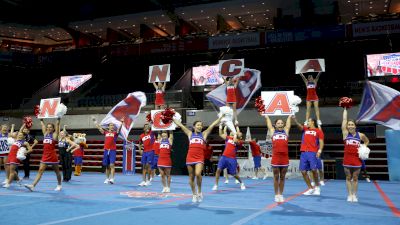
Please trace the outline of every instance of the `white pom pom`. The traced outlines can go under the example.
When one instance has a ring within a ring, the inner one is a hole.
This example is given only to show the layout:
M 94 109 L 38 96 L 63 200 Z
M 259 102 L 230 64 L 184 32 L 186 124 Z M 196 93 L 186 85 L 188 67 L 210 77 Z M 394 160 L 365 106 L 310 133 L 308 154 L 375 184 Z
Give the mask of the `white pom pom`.
M 21 160 L 25 160 L 26 159 L 26 155 L 25 154 L 27 151 L 28 150 L 24 147 L 20 147 L 17 153 L 17 159 L 23 161 Z
M 62 103 L 59 104 L 61 105 L 59 105 L 56 113 L 57 117 L 61 118 L 61 117 L 65 115 L 67 111 L 67 107 Z
M 14 144 L 15 140 L 14 138 L 10 137 L 8 137 L 7 142 L 8 146 L 10 146 Z
M 363 160 L 365 160 L 369 158 L 370 149 L 366 146 L 363 144 L 361 144 L 358 149 L 359 158 Z
M 295 95 L 288 101 L 290 101 L 290 105 L 297 106 L 297 105 L 301 104 L 302 101 L 300 97 L 296 95 Z
M 294 105 L 291 105 L 290 107 L 291 111 L 295 113 L 299 112 L 299 107 Z
M 177 112 L 176 111 L 173 117 L 173 119 L 175 119 L 181 122 L 181 115 Z

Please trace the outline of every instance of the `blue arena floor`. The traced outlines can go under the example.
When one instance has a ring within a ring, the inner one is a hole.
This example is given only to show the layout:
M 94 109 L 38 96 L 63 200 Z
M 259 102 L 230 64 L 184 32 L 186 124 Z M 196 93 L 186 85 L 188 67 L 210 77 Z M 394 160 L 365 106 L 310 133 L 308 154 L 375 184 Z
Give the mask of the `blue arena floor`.
M 400 224 L 400 182 L 379 181 L 368 183 L 360 180 L 359 189 L 359 203 L 346 203 L 345 181 L 341 180 L 328 180 L 321 190 L 321 196 L 303 196 L 302 192 L 307 190 L 303 180 L 286 180 L 285 194 L 286 202 L 277 205 L 273 200 L 273 192 L 272 179 L 260 180 L 245 179 L 246 190 L 240 190 L 240 186 L 231 179 L 229 184 L 224 184 L 222 178 L 217 192 L 211 191 L 214 181 L 214 177 L 203 177 L 203 185 L 204 201 L 200 203 L 192 203 L 190 190 L 187 176 L 172 176 L 171 191 L 168 195 L 161 194 L 162 187 L 160 177 L 156 177 L 151 186 L 147 187 L 138 187 L 141 180 L 141 175 L 127 176 L 116 174 L 116 183 L 112 185 L 103 184 L 105 174 L 84 172 L 82 176 L 73 178 L 69 183 L 63 183 L 63 189 L 60 193 L 53 190 L 56 186 L 56 178 L 54 172 L 47 171 L 33 193 L 15 183 L 8 189 L 0 188 L 0 224 L 9 225 L 19 224 L 23 225 L 32 224 L 94 224 L 98 225 L 107 224 L 171 224 L 175 225 L 218 224 L 271 224 L 275 225 L 284 224 L 314 224 L 345 225 L 370 224 L 377 225 L 382 224 L 389 225 Z M 29 180 L 23 183 L 31 183 L 34 173 Z M 4 173 L 0 173 L 0 179 L 4 180 Z

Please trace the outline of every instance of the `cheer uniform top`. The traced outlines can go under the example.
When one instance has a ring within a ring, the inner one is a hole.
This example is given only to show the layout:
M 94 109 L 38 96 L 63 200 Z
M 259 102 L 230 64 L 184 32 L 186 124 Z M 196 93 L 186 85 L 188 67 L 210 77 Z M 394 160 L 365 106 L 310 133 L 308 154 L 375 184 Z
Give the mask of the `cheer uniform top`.
M 359 157 L 358 152 L 358 147 L 360 146 L 361 140 L 359 133 L 357 131 L 354 137 L 350 132 L 344 140 L 344 151 L 343 166 L 348 167 L 360 167 L 362 166 L 362 162 Z
M 272 156 L 271 165 L 274 166 L 280 166 L 280 167 L 289 165 L 288 146 L 288 136 L 285 131 L 286 130 L 275 130 L 273 134 L 271 139 L 272 141 Z
M 159 151 L 158 166 L 161 167 L 172 167 L 171 152 L 171 147 L 172 147 L 168 139 L 162 139 L 160 143 Z
M 189 139 L 189 147 L 186 159 L 186 165 L 192 165 L 200 163 L 204 163 L 204 149 L 205 141 L 203 137 L 202 133 L 196 133 L 194 131 Z
M 318 101 L 319 99 L 317 95 L 316 90 L 317 84 L 314 82 L 307 82 L 307 94 L 306 101 Z

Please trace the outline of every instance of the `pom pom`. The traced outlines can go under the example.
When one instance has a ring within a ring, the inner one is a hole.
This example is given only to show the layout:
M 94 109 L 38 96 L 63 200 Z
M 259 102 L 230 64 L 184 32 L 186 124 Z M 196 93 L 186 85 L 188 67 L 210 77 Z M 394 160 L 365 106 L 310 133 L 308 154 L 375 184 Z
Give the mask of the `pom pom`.
M 164 124 L 168 124 L 172 121 L 173 115 L 174 117 L 175 112 L 174 110 L 170 108 L 166 108 L 162 113 L 161 111 L 161 117 L 160 115 L 161 120 Z
M 261 113 L 265 112 L 265 106 L 262 99 L 261 100 L 261 96 L 257 97 L 255 102 L 255 106 L 257 109 L 259 113 Z
M 290 107 L 291 111 L 295 113 L 299 112 L 299 107 L 296 105 L 290 105 Z
M 299 107 L 298 106 L 302 101 L 300 97 L 295 95 L 293 97 L 289 99 L 290 108 L 292 112 L 297 113 L 299 111 Z
M 15 141 L 15 139 L 11 137 L 8 137 L 7 142 L 7 143 L 9 147 L 13 145 Z
M 35 105 L 34 108 L 34 114 L 37 118 L 40 113 L 40 106 L 39 105 Z
M 181 115 L 177 112 L 176 111 L 173 117 L 173 119 L 180 121 L 181 121 Z
M 57 117 L 61 118 L 61 117 L 65 115 L 67 111 L 67 107 L 62 103 L 59 104 L 61 105 L 59 105 L 56 113 Z
M 32 126 L 32 118 L 28 116 L 25 116 L 23 119 L 23 123 L 24 123 L 26 128 L 30 129 Z
M 294 95 L 290 100 L 290 105 L 296 106 L 300 104 L 301 104 L 302 101 L 300 97 L 296 95 Z
M 21 160 L 25 160 L 26 159 L 26 155 L 25 155 L 27 151 L 28 150 L 24 147 L 20 147 L 17 153 L 17 159 L 23 161 Z
M 152 123 L 153 122 L 151 117 L 151 113 L 147 113 L 146 117 L 146 121 L 149 123 Z
M 365 160 L 369 158 L 370 149 L 366 146 L 363 144 L 362 144 L 358 147 L 358 151 L 359 157 L 360 159 Z
M 339 106 L 345 108 L 351 108 L 353 105 L 353 100 L 351 98 L 345 97 L 341 97 L 343 98 L 340 98 L 339 102 Z

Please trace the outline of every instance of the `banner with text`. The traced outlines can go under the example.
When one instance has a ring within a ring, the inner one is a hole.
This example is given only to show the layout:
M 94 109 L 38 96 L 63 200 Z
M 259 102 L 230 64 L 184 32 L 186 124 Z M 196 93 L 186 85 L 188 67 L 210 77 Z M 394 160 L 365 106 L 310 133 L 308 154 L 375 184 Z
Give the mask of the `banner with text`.
M 257 46 L 260 45 L 260 35 L 259 31 L 254 33 L 241 33 L 235 34 L 210 37 L 209 40 L 209 49 L 219 49 L 237 47 L 253 46 Z
M 366 23 L 362 23 L 352 24 L 353 36 L 354 37 L 370 36 L 377 35 L 385 35 L 397 33 L 400 33 L 400 20 L 396 20 L 392 21 L 386 21 L 378 22 Z

